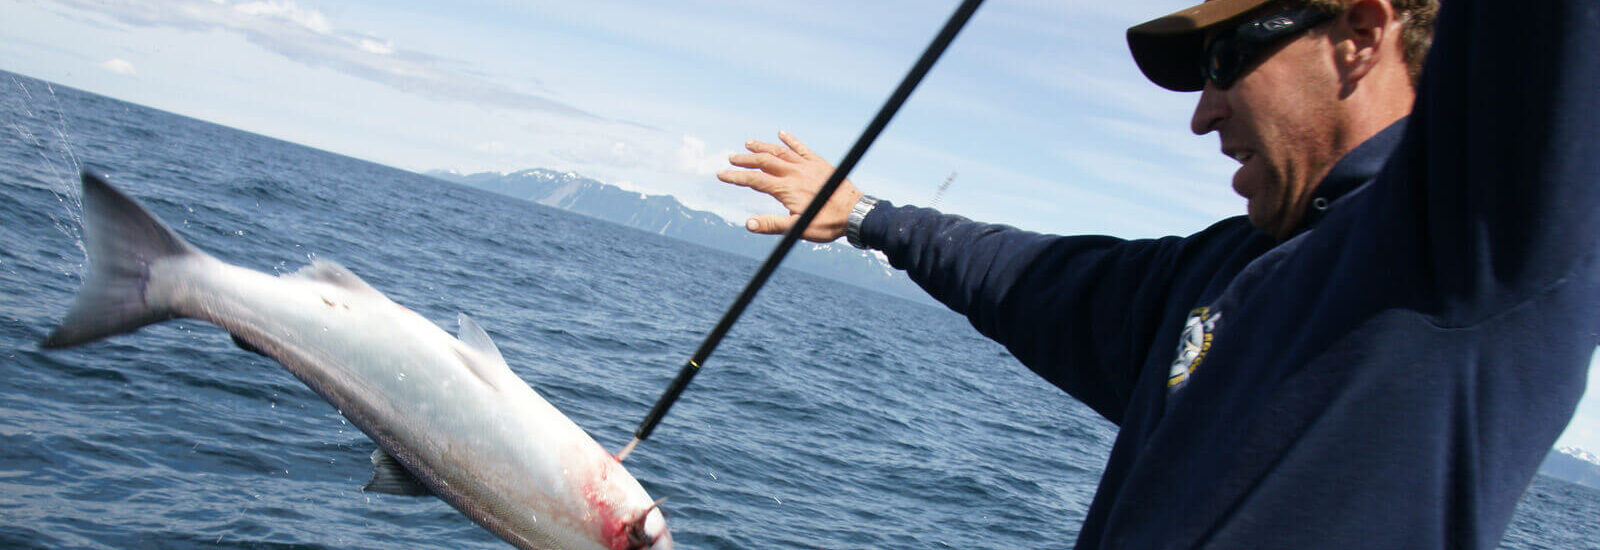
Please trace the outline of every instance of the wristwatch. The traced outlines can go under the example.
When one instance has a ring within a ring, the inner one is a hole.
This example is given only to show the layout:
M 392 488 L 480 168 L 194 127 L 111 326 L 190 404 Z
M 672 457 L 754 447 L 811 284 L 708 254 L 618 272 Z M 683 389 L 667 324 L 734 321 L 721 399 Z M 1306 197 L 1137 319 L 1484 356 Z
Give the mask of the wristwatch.
M 870 248 L 861 241 L 861 227 L 865 218 L 877 204 L 878 198 L 863 194 L 854 206 L 847 219 L 845 230 L 845 236 L 848 243 L 854 247 L 864 250 Z

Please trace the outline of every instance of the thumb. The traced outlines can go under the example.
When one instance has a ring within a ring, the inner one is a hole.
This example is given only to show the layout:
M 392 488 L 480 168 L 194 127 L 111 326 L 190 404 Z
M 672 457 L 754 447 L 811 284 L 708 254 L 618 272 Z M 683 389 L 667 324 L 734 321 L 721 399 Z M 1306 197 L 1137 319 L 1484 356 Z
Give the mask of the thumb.
M 745 225 L 746 229 L 753 233 L 762 234 L 784 234 L 798 219 L 799 215 L 757 215 L 748 219 Z

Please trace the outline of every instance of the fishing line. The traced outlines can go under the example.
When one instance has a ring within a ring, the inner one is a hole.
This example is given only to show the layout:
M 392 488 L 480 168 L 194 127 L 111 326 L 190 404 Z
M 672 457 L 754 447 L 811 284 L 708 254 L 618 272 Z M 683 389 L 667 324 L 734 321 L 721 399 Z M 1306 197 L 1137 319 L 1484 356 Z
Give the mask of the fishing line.
M 885 103 L 795 223 L 784 235 L 772 252 L 692 357 L 682 368 L 636 430 L 634 439 L 616 454 L 617 461 L 625 459 L 640 442 L 647 439 L 733 325 L 831 196 L 882 131 L 980 5 L 983 0 L 964 0 Z

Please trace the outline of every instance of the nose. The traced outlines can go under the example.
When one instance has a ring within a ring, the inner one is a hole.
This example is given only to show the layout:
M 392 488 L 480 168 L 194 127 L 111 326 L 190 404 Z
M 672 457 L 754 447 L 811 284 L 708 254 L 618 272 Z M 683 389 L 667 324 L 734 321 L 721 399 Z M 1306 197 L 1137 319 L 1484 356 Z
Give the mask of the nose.
M 1203 135 L 1217 130 L 1221 122 L 1230 114 L 1224 96 L 1224 92 L 1218 89 L 1212 84 L 1207 82 L 1201 93 L 1191 120 L 1191 131 L 1197 135 Z

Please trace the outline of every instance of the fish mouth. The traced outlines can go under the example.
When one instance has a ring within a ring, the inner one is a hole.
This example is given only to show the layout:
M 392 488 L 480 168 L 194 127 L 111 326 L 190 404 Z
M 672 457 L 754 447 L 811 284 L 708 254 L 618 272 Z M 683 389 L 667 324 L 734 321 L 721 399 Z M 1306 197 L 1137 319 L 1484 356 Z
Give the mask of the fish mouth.
M 638 513 L 633 519 L 629 521 L 626 528 L 627 540 L 626 550 L 665 550 L 671 547 L 671 539 L 666 528 L 662 528 L 653 535 L 649 534 L 646 527 L 646 523 L 652 511 L 656 509 L 668 499 L 662 498 L 657 500 L 648 507 Z M 665 546 L 657 547 L 658 542 L 666 542 Z

